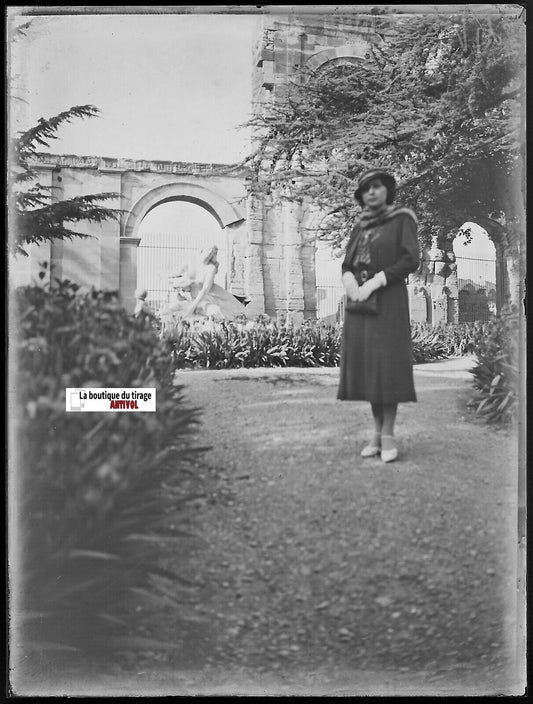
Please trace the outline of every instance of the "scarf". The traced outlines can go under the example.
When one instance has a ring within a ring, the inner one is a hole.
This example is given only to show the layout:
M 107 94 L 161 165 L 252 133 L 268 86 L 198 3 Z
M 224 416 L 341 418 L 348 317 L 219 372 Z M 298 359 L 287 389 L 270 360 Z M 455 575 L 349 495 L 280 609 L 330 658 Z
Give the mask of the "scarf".
M 393 218 L 400 214 L 406 214 L 412 218 L 417 225 L 418 223 L 417 218 L 414 212 L 408 208 L 385 204 L 378 209 L 372 209 L 365 207 L 356 226 L 356 230 L 359 230 L 359 234 L 348 247 L 350 255 L 347 259 L 351 259 L 353 266 L 368 266 L 371 260 L 370 253 L 370 243 L 376 227 Z
M 415 213 L 408 208 L 385 204 L 376 210 L 365 207 L 363 210 L 358 223 L 363 230 L 375 227 L 387 221 L 400 214 L 407 214 L 414 220 L 417 225 L 418 222 Z

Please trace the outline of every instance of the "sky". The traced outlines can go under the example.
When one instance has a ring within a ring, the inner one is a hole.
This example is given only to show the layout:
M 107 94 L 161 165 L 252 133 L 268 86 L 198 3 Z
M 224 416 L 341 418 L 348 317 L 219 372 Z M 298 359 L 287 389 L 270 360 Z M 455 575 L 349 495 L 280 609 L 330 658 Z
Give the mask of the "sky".
M 12 128 L 25 129 L 42 117 L 49 117 L 75 105 L 92 104 L 101 109 L 101 117 L 77 121 L 60 129 L 60 139 L 53 141 L 50 151 L 58 153 L 161 160 L 236 163 L 249 152 L 249 131 L 237 128 L 250 116 L 251 95 L 252 47 L 259 16 L 227 14 L 154 14 L 84 15 L 34 16 L 27 38 L 11 43 L 13 93 L 23 96 L 25 102 L 13 101 Z M 13 20 L 17 25 L 28 19 L 14 16 Z

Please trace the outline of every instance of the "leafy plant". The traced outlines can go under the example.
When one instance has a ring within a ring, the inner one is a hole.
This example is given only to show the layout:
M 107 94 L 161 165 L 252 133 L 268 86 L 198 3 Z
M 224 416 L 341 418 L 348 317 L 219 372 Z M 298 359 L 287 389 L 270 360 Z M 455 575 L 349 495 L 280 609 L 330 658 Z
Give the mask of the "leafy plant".
M 477 390 L 469 404 L 475 412 L 489 422 L 507 425 L 516 419 L 519 375 L 518 362 L 518 345 L 519 337 L 517 313 L 508 313 L 495 320 L 485 324 L 484 328 L 476 331 L 474 341 L 477 363 L 473 369 L 474 385 Z
M 260 317 L 254 322 L 218 322 L 210 321 L 198 324 L 183 321 L 168 338 L 173 347 L 173 359 L 177 368 L 189 368 L 200 367 L 220 369 L 225 368 L 295 366 L 303 367 L 322 366 L 337 366 L 339 358 L 340 328 L 310 321 L 298 326 L 278 323 Z
M 25 245 L 60 239 L 87 238 L 89 234 L 72 228 L 81 222 L 99 223 L 111 218 L 119 218 L 120 209 L 106 207 L 104 203 L 117 198 L 119 194 L 108 192 L 89 194 L 61 200 L 53 199 L 52 187 L 41 184 L 38 180 L 38 172 L 33 165 L 33 161 L 38 155 L 38 149 L 49 146 L 50 141 L 57 138 L 57 130 L 63 125 L 77 118 L 85 119 L 98 115 L 99 111 L 94 105 L 83 105 L 73 107 L 47 119 L 41 117 L 37 125 L 21 133 L 12 140 L 10 167 L 10 228 L 11 232 L 10 245 L 14 252 L 26 256 Z
M 317 321 L 307 321 L 300 325 L 280 323 L 260 317 L 256 322 L 241 323 L 208 321 L 201 323 L 182 322 L 168 337 L 173 350 L 173 357 L 176 368 L 213 368 L 266 367 L 289 366 L 293 367 L 338 366 L 340 358 L 340 348 L 342 325 L 331 326 Z M 466 354 L 472 351 L 472 325 L 466 324 L 435 327 L 430 325 L 412 324 L 413 351 L 415 364 Z
M 14 640 L 33 663 L 47 652 L 55 654 L 66 652 L 101 658 L 120 651 L 175 647 L 168 643 L 148 640 L 141 635 L 143 616 L 152 608 L 169 608 L 184 618 L 193 618 L 183 604 L 184 588 L 189 588 L 184 574 L 168 571 L 164 563 L 169 546 L 175 554 L 184 554 L 188 540 L 195 536 L 187 506 L 202 491 L 191 464 L 199 451 L 190 439 L 199 415 L 184 402 L 181 388 L 172 384 L 173 371 L 169 344 L 159 340 L 149 316 L 131 317 L 121 308 L 115 294 L 95 291 L 82 296 L 74 284 L 64 281 L 51 288 L 29 287 L 16 290 L 13 315 L 18 327 L 13 355 L 16 365 L 14 379 L 12 500 L 16 508 L 18 534 L 16 599 L 12 611 Z M 65 387 L 155 387 L 157 413 L 65 413 Z
M 411 323 L 414 362 L 420 363 L 460 356 L 473 353 L 475 348 L 474 336 L 478 330 L 483 330 L 484 322 L 454 324 L 450 323 L 435 326 L 425 323 Z

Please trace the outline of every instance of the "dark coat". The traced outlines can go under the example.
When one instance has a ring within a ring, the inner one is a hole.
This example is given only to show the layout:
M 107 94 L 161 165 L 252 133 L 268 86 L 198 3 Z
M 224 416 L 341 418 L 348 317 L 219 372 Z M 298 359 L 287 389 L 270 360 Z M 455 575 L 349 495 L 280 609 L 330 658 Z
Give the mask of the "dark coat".
M 404 209 L 373 229 L 370 242 L 370 275 L 383 271 L 387 280 L 387 286 L 377 290 L 379 311 L 376 316 L 345 311 L 342 338 L 338 398 L 342 400 L 363 400 L 379 404 L 390 404 L 417 400 L 413 382 L 411 333 L 408 298 L 405 280 L 407 276 L 419 268 L 420 256 L 415 215 Z M 360 229 L 356 224 L 348 243 L 342 269 L 343 273 L 347 271 L 357 272 L 353 265 Z

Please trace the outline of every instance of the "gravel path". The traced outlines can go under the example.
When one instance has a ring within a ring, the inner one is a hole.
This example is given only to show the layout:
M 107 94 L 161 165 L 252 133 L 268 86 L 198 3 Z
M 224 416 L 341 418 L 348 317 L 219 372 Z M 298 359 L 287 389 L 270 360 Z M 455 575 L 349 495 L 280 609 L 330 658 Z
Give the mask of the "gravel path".
M 516 692 L 514 616 L 516 523 L 516 436 L 508 431 L 495 431 L 473 421 L 465 409 L 470 390 L 469 359 L 416 366 L 415 379 L 419 403 L 400 406 L 397 429 L 401 457 L 391 465 L 357 456 L 370 428 L 367 404 L 336 401 L 337 369 L 245 370 L 179 372 L 177 378 L 191 403 L 205 409 L 198 441 L 211 447 L 198 467 L 208 480 L 208 497 L 198 510 L 204 543 L 189 562 L 188 573 L 198 584 L 199 600 L 194 611 L 206 621 L 183 629 L 170 614 L 163 615 L 157 629 L 172 634 L 178 650 L 161 664 L 146 662 L 116 692 L 191 694 L 489 694 Z

